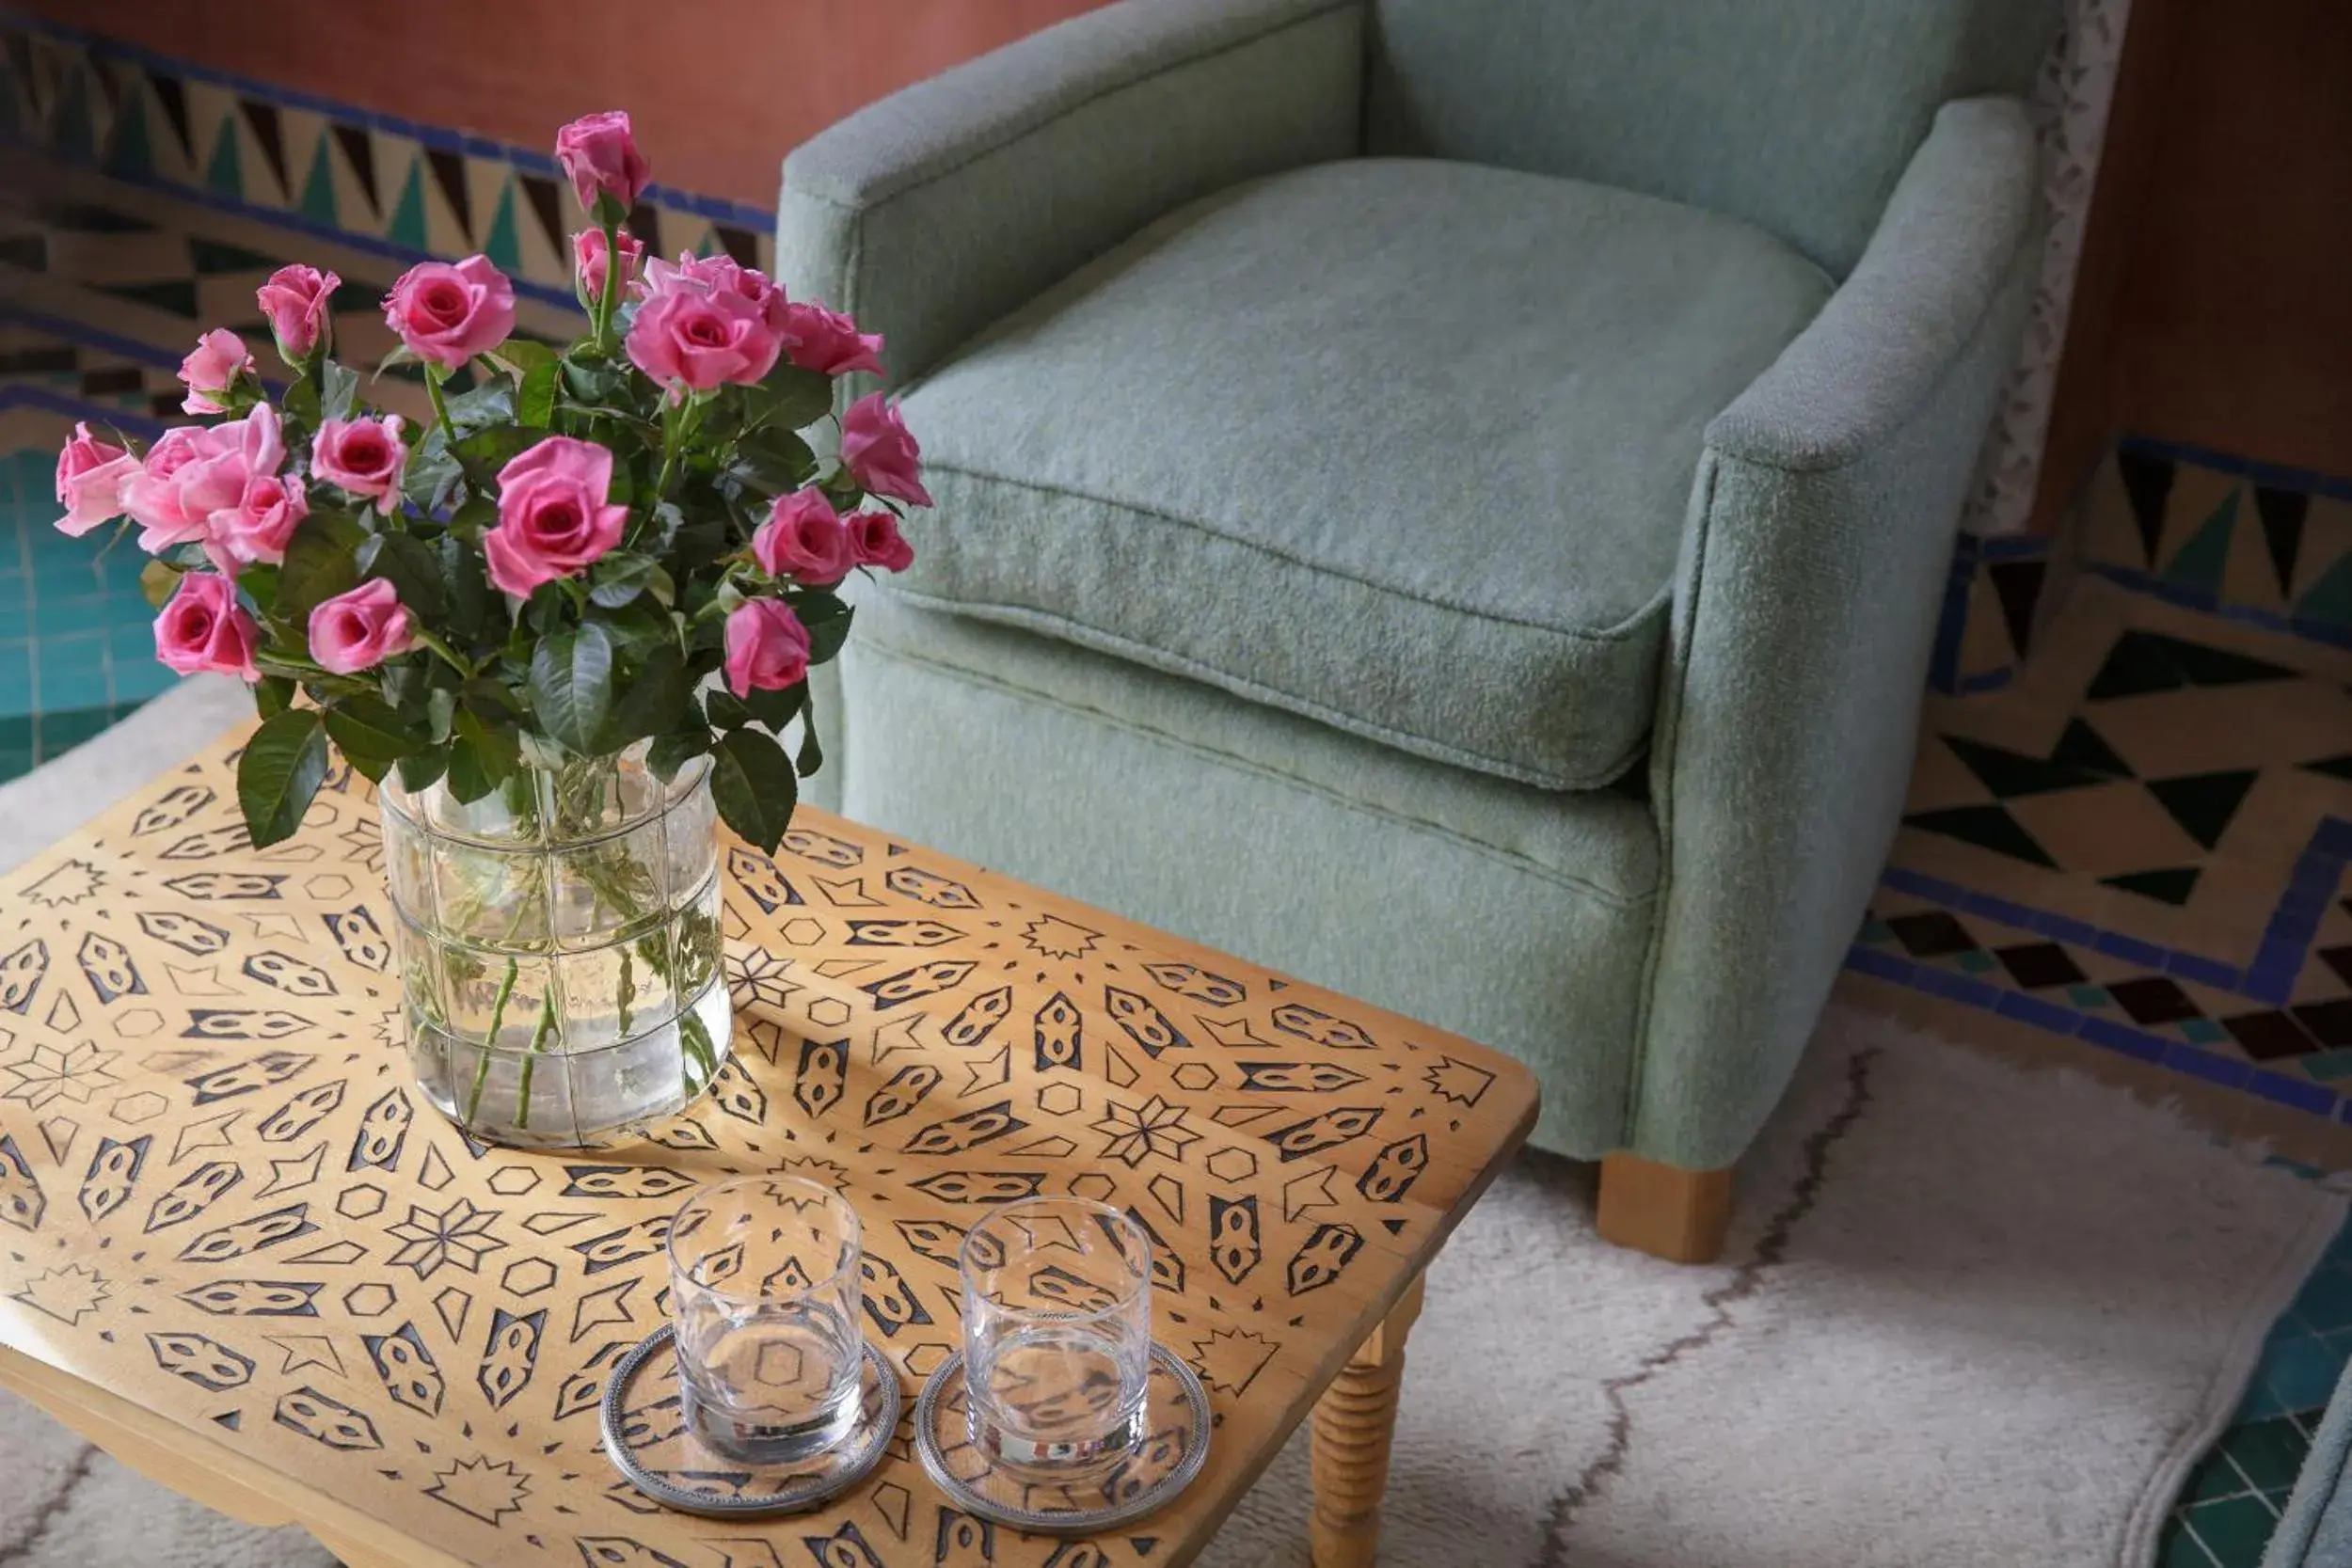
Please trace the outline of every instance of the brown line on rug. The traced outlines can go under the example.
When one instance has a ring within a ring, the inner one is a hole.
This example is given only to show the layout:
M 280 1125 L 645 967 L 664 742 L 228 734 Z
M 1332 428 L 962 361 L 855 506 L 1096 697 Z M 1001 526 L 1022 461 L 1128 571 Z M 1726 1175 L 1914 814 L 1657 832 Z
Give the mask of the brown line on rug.
M 99 1455 L 99 1449 L 85 1443 L 69 1467 L 60 1487 L 33 1513 L 24 1528 L 14 1541 L 0 1544 L 0 1568 L 22 1560 L 46 1534 L 50 1526 L 70 1501 L 73 1493 L 88 1476 Z
M 1633 1371 L 1605 1381 L 1601 1388 L 1611 1412 L 1608 1447 L 1551 1504 L 1546 1514 L 1545 1544 L 1534 1568 L 1570 1568 L 1565 1538 L 1579 1510 L 1595 1496 L 1603 1482 L 1621 1469 L 1632 1444 L 1631 1415 L 1625 1394 L 1708 1345 L 1734 1322 L 1730 1308 L 1760 1290 L 1766 1272 L 1782 1260 L 1795 1227 L 1816 1205 L 1824 1182 L 1829 1153 L 1859 1120 L 1871 1102 L 1870 1069 L 1883 1048 L 1873 1046 L 1857 1051 L 1846 1066 L 1846 1098 L 1837 1111 L 1804 1141 L 1804 1168 L 1788 1202 L 1773 1216 L 1752 1256 L 1728 1282 L 1700 1298 L 1713 1312 L 1707 1323 L 1646 1354 Z

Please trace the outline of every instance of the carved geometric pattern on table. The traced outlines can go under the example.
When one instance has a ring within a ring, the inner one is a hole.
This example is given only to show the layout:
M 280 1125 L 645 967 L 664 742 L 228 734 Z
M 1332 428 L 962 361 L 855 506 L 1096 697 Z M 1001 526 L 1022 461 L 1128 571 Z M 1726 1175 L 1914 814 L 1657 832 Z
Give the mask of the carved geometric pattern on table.
M 106 1387 L 199 1435 L 230 1430 L 244 1453 L 469 1561 L 724 1563 L 783 1561 L 1068 1563 L 1065 1545 L 983 1526 L 945 1507 L 898 1436 L 878 1477 L 824 1512 L 751 1528 L 647 1511 L 597 1453 L 596 1402 L 605 1374 L 667 1308 L 663 1227 L 688 1184 L 734 1173 L 786 1170 L 842 1190 L 866 1219 L 865 1331 L 917 1387 L 960 1341 L 956 1244 L 986 1205 L 1034 1192 L 1075 1192 L 1131 1212 L 1155 1241 L 1154 1333 L 1202 1376 L 1217 1424 L 1208 1474 L 1167 1513 L 1092 1544 L 1089 1563 L 1163 1562 L 1270 1451 L 1533 1121 L 1533 1081 L 1494 1053 L 808 811 L 772 861 L 737 846 L 726 917 L 738 1054 L 710 1097 L 636 1145 L 538 1156 L 470 1145 L 418 1099 L 396 1033 L 372 795 L 339 770 L 294 840 L 257 852 L 239 830 L 226 749 L 180 769 L 0 886 L 0 1342 Z

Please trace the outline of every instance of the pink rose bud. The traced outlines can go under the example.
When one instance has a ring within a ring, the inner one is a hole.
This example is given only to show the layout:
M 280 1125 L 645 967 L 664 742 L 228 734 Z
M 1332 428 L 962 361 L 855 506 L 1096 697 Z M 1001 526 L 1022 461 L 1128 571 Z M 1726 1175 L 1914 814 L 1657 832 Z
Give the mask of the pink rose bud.
M 141 462 L 122 448 L 93 436 L 87 422 L 75 424 L 73 435 L 61 451 L 56 473 L 56 497 L 66 515 L 56 523 L 59 531 L 75 538 L 124 513 L 120 491 L 129 479 L 140 471 Z
M 902 536 L 898 516 L 886 511 L 865 511 L 847 519 L 847 531 L 850 536 L 858 565 L 880 567 L 893 573 L 903 572 L 913 564 L 915 556 L 913 547 Z
M 236 674 L 250 682 L 260 678 L 252 658 L 260 630 L 252 616 L 236 601 L 233 584 L 226 578 L 198 571 L 185 575 L 153 624 L 158 660 L 181 673 L 217 673 Z
M 399 511 L 405 465 L 408 452 L 401 438 L 405 422 L 397 416 L 324 420 L 313 442 L 311 465 L 312 479 L 335 484 L 355 497 L 372 502 L 388 515 Z
M 258 302 L 267 317 L 282 357 L 291 365 L 301 366 L 330 341 L 332 325 L 329 303 L 342 279 L 335 274 L 297 263 L 279 268 L 257 292 Z
M 756 385 L 773 367 L 783 347 L 781 338 L 754 301 L 736 292 L 683 288 L 656 292 L 640 306 L 625 342 L 628 356 L 650 379 L 675 391 L 679 387 L 705 393 L 723 384 Z
M 785 689 L 802 681 L 807 673 L 810 644 L 807 632 L 790 608 L 778 599 L 747 600 L 729 614 L 724 626 L 724 667 L 728 685 L 738 697 L 746 697 L 755 689 Z
M 649 166 L 634 142 L 630 119 L 623 110 L 587 115 L 562 127 L 555 141 L 555 158 L 571 183 L 581 208 L 593 214 L 598 195 L 612 197 L 625 212 L 635 206 L 649 178 Z
M 858 484 L 867 492 L 927 507 L 934 503 L 920 480 L 919 445 L 905 426 L 896 406 L 878 391 L 855 402 L 842 417 L 839 452 L 842 463 Z
M 235 505 L 211 514 L 204 547 L 221 573 L 233 577 L 245 564 L 280 564 L 294 531 L 308 513 L 307 494 L 300 479 L 255 474 Z
M 312 657 L 328 672 L 353 675 L 411 650 L 417 644 L 410 612 L 399 601 L 393 584 L 379 578 L 315 605 L 308 622 L 308 640 Z
M 787 305 L 785 328 L 791 341 L 788 356 L 795 366 L 835 377 L 857 371 L 883 374 L 883 367 L 878 356 L 884 343 L 882 334 L 861 334 L 850 317 L 807 303 L 800 302 Z
M 500 521 L 482 537 L 490 578 L 502 593 L 525 599 L 541 584 L 579 573 L 620 543 L 628 509 L 609 502 L 613 455 L 604 447 L 566 436 L 546 438 L 509 461 L 498 475 Z
M 811 586 L 830 586 L 840 581 L 856 563 L 850 538 L 836 512 L 820 491 L 809 488 L 775 499 L 769 519 L 755 531 L 751 546 L 755 561 L 771 577 L 796 580 Z
M 584 308 L 593 306 L 604 293 L 609 265 L 608 245 L 601 229 L 585 229 L 573 235 L 577 280 L 576 291 Z M 644 245 L 624 230 L 618 232 L 619 247 L 623 264 L 624 284 L 633 280 L 644 254 Z
M 453 264 L 430 261 L 412 267 L 398 279 L 386 298 L 386 321 L 392 330 L 419 359 L 452 371 L 504 341 L 514 328 L 515 298 L 512 283 L 483 256 L 475 255 Z
M 254 372 L 254 358 L 234 332 L 217 328 L 201 335 L 195 349 L 183 360 L 177 374 L 189 389 L 182 408 L 188 414 L 212 414 L 228 412 L 227 397 L 237 379 Z

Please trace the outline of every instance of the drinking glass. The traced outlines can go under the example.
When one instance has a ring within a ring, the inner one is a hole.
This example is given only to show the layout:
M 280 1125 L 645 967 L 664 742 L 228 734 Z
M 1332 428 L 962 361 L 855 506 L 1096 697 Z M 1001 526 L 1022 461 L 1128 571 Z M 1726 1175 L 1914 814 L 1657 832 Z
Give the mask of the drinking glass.
M 999 1207 L 971 1228 L 961 1249 L 967 1414 L 972 1442 L 997 1463 L 1024 1466 L 1082 1465 L 1128 1451 L 1141 1436 L 1149 1374 L 1151 1248 L 1142 1227 L 1113 1206 L 1077 1198 L 1040 1197 Z
M 707 1447 L 750 1465 L 791 1464 L 834 1447 L 848 1435 L 860 1414 L 863 1345 L 856 1320 L 860 1307 L 861 1231 L 855 1212 L 837 1193 L 812 1181 L 785 1177 L 752 1177 L 702 1187 L 675 1213 L 667 1242 L 683 1418 Z

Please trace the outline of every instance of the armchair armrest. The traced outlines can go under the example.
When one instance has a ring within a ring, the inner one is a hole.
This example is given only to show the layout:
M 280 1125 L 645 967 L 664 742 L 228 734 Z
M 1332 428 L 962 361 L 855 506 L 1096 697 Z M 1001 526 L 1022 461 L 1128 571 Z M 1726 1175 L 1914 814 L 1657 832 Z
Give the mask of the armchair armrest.
M 1859 262 L 1809 327 L 1708 427 L 1708 446 L 1727 457 L 1801 472 L 1833 468 L 1869 453 L 1924 404 L 1976 334 L 2037 220 L 2036 146 L 2024 107 L 2012 99 L 1988 97 L 1946 104 L 1898 184 Z
M 1685 531 L 1649 773 L 1666 877 L 1650 961 L 1628 1147 L 1687 1169 L 1716 1169 L 1735 1160 L 1785 1088 L 1848 950 L 1897 828 L 1909 784 L 1915 729 L 1957 515 L 2014 353 L 2040 265 L 2035 145 L 2021 104 L 2006 99 L 1947 104 L 1904 174 L 1857 268 L 1804 333 L 1709 427 Z
M 934 367 L 958 344 L 1153 219 L 1190 200 L 1249 178 L 1359 150 L 1362 72 L 1361 0 L 1124 0 L 1038 34 L 881 101 L 816 136 L 784 161 L 776 268 L 788 292 L 854 314 L 865 330 L 883 332 L 892 381 L 905 382 Z

